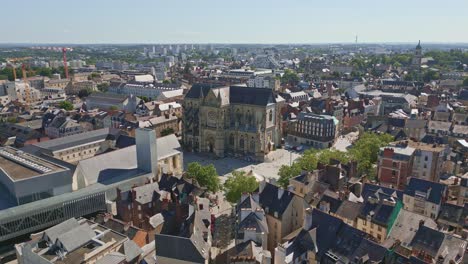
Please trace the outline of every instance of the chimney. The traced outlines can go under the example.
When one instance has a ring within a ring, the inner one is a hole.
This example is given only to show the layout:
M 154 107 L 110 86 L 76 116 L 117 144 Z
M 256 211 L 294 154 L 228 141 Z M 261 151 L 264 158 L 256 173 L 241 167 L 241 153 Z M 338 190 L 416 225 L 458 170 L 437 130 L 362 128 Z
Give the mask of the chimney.
M 278 200 L 280 200 L 283 195 L 285 190 L 282 188 L 278 188 Z
M 156 134 L 154 130 L 145 128 L 137 128 L 135 136 L 136 140 L 137 164 L 138 169 L 153 174 L 153 176 L 156 176 L 158 169 L 157 144 L 156 138 Z
M 264 189 L 266 185 L 266 181 L 265 180 L 261 180 L 263 181 L 260 181 L 259 186 L 259 193 L 263 193 L 262 192 Z
M 305 230 L 309 230 L 312 226 L 312 211 L 313 209 L 309 207 L 305 211 L 303 226 L 304 231 Z

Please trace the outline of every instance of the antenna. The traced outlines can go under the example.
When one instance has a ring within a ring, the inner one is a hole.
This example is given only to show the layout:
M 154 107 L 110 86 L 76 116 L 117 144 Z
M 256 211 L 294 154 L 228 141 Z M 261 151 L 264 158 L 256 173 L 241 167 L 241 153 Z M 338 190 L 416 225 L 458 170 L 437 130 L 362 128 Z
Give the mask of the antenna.
M 355 42 L 357 45 L 358 41 L 358 35 L 356 35 L 355 38 Z

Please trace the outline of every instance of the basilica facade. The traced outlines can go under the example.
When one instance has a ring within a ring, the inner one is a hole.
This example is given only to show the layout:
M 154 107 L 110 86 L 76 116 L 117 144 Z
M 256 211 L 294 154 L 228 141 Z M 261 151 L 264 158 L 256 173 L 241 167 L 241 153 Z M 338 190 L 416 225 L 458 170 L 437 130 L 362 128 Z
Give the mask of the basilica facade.
M 280 96 L 274 94 L 271 89 L 234 86 L 219 86 L 211 84 L 194 84 L 185 97 L 183 105 L 184 110 L 183 117 L 183 144 L 187 149 L 197 152 L 205 152 L 212 153 L 218 157 L 235 156 L 257 161 L 263 161 L 266 155 L 281 143 L 281 123 L 280 108 L 284 101 Z

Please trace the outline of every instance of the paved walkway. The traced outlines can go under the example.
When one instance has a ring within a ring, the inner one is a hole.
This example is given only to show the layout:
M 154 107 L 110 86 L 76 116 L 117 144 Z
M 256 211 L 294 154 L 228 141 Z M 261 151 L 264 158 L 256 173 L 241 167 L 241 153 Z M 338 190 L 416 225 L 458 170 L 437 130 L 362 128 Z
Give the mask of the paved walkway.
M 249 162 L 239 159 L 229 157 L 220 159 L 213 158 L 202 154 L 187 152 L 184 153 L 184 164 L 186 168 L 190 162 L 198 162 L 203 165 L 213 164 L 216 168 L 222 182 L 225 182 L 226 177 L 230 176 L 231 172 L 235 170 L 240 170 L 248 172 L 253 172 L 257 177 L 259 181 L 266 178 L 278 178 L 279 168 L 283 165 L 288 165 L 300 156 L 300 153 L 288 151 L 284 149 L 279 149 L 268 154 L 267 161 L 260 163 L 255 163 Z

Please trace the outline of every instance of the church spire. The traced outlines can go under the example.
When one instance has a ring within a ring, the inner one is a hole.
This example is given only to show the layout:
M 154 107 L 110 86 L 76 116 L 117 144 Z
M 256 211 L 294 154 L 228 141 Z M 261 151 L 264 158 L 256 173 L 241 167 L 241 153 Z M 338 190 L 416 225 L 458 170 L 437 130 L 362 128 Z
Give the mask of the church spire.
M 421 49 L 421 44 L 419 43 L 421 43 L 419 39 L 418 46 L 417 44 L 416 49 Z

